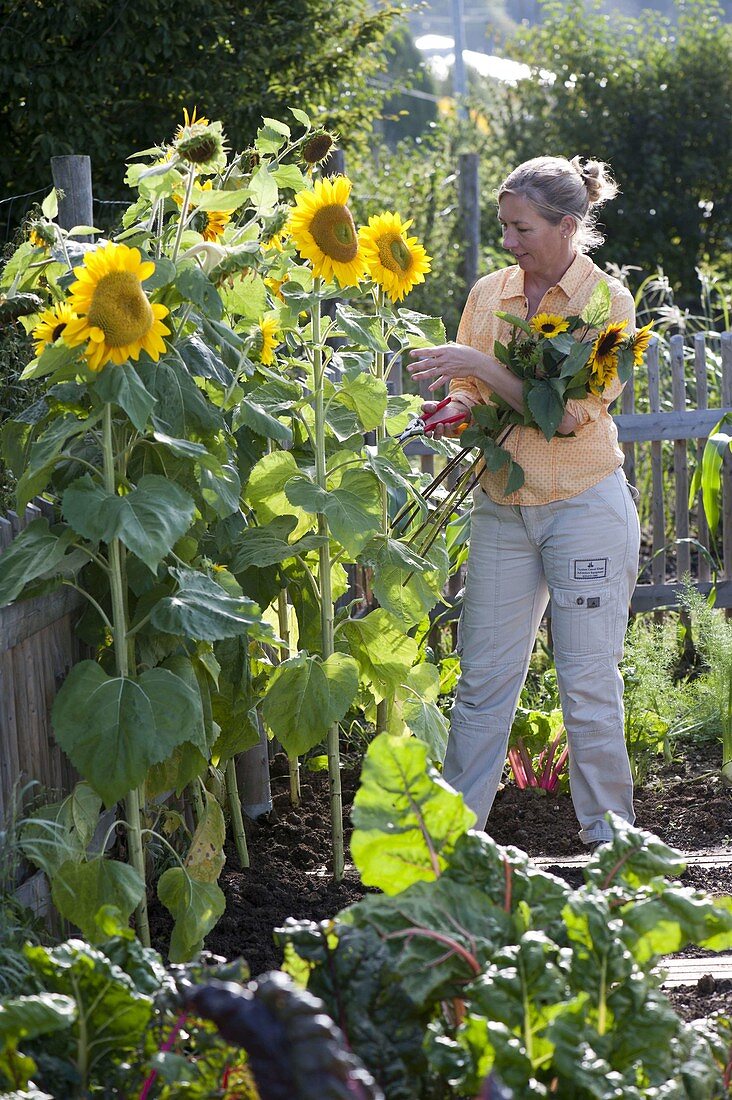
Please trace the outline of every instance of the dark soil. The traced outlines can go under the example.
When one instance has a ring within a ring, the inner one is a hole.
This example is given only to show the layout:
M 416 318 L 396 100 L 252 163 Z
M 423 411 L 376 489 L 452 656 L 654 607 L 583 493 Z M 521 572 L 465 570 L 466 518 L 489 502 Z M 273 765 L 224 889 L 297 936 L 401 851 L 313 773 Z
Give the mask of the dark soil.
M 685 851 L 708 850 L 726 847 L 732 852 L 732 790 L 723 788 L 719 774 L 721 748 L 718 744 L 702 743 L 688 746 L 678 760 L 655 769 L 645 785 L 635 792 L 636 826 L 654 832 L 667 844 Z M 581 853 L 584 849 L 578 835 L 578 827 L 569 794 L 549 795 L 538 789 L 520 790 L 511 783 L 498 792 L 486 829 L 498 843 L 516 845 L 532 856 L 567 856 Z
M 323 921 L 365 894 L 354 867 L 348 861 L 342 883 L 331 881 L 331 840 L 327 773 L 302 771 L 302 803 L 297 809 L 290 806 L 286 759 L 280 755 L 273 763 L 272 789 L 274 808 L 268 818 L 246 824 L 251 867 L 240 871 L 234 847 L 227 847 L 227 862 L 219 881 L 228 899 L 225 914 L 207 938 L 206 948 L 217 955 L 246 958 L 253 976 L 282 965 L 282 951 L 274 941 L 273 930 L 290 917 L 303 920 Z M 723 789 L 715 771 L 719 766 L 719 745 L 696 745 L 675 763 L 660 767 L 636 796 L 637 824 L 672 845 L 690 852 L 728 847 L 732 852 L 732 792 Z M 578 827 L 569 795 L 547 796 L 535 791 L 519 791 L 510 783 L 498 794 L 487 829 L 499 843 L 517 845 L 535 857 L 575 855 L 585 851 L 577 836 Z M 705 1017 L 717 1011 L 732 1013 L 732 983 L 710 980 L 698 987 L 671 989 L 668 994 L 677 1011 L 687 1019 Z M 713 893 L 732 892 L 732 867 L 693 866 L 686 871 L 682 883 Z M 350 834 L 348 811 L 358 785 L 359 761 L 347 758 L 342 771 L 346 851 Z M 170 919 L 154 899 L 150 909 L 154 942 L 163 950 L 170 934 Z M 575 887 L 583 880 L 580 868 L 553 868 Z

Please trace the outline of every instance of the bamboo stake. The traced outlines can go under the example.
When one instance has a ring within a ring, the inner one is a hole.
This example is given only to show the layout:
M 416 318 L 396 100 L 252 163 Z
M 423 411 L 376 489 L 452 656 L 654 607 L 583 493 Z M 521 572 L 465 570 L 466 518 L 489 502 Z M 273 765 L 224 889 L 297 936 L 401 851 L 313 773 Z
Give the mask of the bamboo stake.
M 235 761 L 232 756 L 227 763 L 225 771 L 225 780 L 233 835 L 241 869 L 249 868 L 250 863 L 239 794 Z

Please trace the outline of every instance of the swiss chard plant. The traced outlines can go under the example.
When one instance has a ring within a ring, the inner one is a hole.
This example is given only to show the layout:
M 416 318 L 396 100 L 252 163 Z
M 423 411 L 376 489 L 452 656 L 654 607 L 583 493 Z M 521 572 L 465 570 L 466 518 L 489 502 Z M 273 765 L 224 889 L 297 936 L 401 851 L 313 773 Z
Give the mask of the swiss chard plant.
M 470 830 L 475 817 L 430 765 L 427 748 L 417 740 L 383 734 L 370 745 L 354 810 L 353 857 L 365 885 L 381 889 L 322 924 L 290 921 L 278 932 L 286 947 L 286 967 L 323 1000 L 389 1098 L 473 1097 L 488 1071 L 494 1071 L 519 1096 L 619 1099 L 669 1096 L 708 1099 L 724 1096 L 728 1040 L 708 1022 L 683 1023 L 664 996 L 661 957 L 691 943 L 713 950 L 727 949 L 732 941 L 732 897 L 709 898 L 672 880 L 684 870 L 683 858 L 653 836 L 612 817 L 613 840 L 591 857 L 579 890 L 535 867 L 519 849 L 496 845 L 487 834 Z

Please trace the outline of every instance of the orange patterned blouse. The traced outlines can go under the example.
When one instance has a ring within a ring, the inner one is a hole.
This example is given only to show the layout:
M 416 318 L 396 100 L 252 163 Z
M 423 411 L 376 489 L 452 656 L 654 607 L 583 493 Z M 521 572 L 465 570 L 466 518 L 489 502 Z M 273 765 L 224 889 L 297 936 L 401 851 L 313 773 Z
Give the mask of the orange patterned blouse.
M 624 455 L 618 444 L 617 431 L 608 408 L 621 392 L 623 385 L 616 379 L 600 398 L 594 395 L 567 402 L 567 411 L 579 421 L 573 436 L 556 436 L 548 442 L 538 429 L 515 425 L 503 445 L 524 471 L 525 483 L 518 491 L 505 496 L 506 471 L 482 473 L 481 485 L 495 502 L 511 505 L 541 505 L 573 496 L 596 484 L 623 463 Z M 524 272 L 515 265 L 480 278 L 470 292 L 458 330 L 457 341 L 491 355 L 496 338 L 507 344 L 511 325 L 495 316 L 495 310 L 504 310 L 525 319 L 529 304 L 524 293 Z M 581 313 L 600 278 L 608 284 L 611 293 L 610 322 L 628 321 L 625 335 L 633 335 L 635 323 L 634 302 L 630 293 L 619 281 L 601 271 L 587 255 L 578 254 L 557 285 L 549 289 L 542 299 L 537 311 L 567 316 Z M 470 405 L 490 400 L 491 389 L 483 382 L 473 378 L 459 378 L 451 382 L 450 393 Z

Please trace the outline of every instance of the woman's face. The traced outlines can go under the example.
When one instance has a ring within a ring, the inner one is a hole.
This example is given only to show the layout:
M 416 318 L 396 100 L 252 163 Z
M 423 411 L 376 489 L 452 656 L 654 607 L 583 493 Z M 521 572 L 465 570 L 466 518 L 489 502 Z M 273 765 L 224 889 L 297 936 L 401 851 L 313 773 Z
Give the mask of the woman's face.
M 553 275 L 560 266 L 569 262 L 574 251 L 569 231 L 571 219 L 564 219 L 557 225 L 553 225 L 538 213 L 529 200 L 522 196 L 506 193 L 499 198 L 498 209 L 499 220 L 503 228 L 503 247 L 511 253 L 520 267 L 527 273 Z

